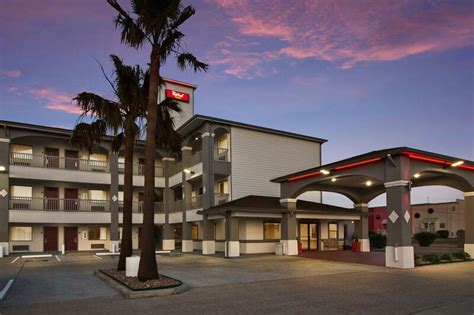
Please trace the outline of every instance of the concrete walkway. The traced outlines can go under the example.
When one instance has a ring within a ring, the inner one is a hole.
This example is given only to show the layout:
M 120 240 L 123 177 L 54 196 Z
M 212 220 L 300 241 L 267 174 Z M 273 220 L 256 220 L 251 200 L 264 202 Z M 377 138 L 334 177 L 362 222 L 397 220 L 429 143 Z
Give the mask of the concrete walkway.
M 370 252 L 353 252 L 349 250 L 343 251 L 305 251 L 299 256 L 310 258 L 325 260 L 341 262 L 361 264 L 377 266 L 385 266 L 385 252 L 376 251 Z
M 93 275 L 94 269 L 114 267 L 118 259 L 108 257 L 99 259 L 91 255 L 61 256 L 61 261 L 54 259 L 23 262 L 19 260 L 11 265 L 24 266 L 10 291 L 0 305 L 0 314 L 102 314 L 173 313 L 323 313 L 405 313 L 442 310 L 443 313 L 471 314 L 474 309 L 474 263 L 464 263 L 423 267 L 407 271 L 397 270 L 380 267 L 303 258 L 299 257 L 257 256 L 240 259 L 227 259 L 194 255 L 183 255 L 176 257 L 158 256 L 158 262 L 161 273 L 184 280 L 192 289 L 181 295 L 139 300 L 126 300 Z M 11 262 L 9 258 L 0 260 L 0 270 Z

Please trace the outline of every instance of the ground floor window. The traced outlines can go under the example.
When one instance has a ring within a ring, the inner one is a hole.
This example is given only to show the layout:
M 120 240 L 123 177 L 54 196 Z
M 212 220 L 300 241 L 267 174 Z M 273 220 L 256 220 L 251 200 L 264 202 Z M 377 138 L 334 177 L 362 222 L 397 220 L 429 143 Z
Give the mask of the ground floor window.
M 89 227 L 88 230 L 88 240 L 107 240 L 107 228 L 105 227 Z
M 328 226 L 328 233 L 329 239 L 337 239 L 338 237 L 338 224 L 336 223 L 329 223 Z
M 280 223 L 270 222 L 264 222 L 264 239 L 267 240 L 278 240 L 281 238 L 281 234 Z
M 192 227 L 192 240 L 198 240 L 199 238 L 199 233 L 198 233 L 199 231 L 198 226 L 197 224 L 193 224 Z
M 32 227 L 10 227 L 10 233 L 9 237 L 11 241 L 32 241 Z

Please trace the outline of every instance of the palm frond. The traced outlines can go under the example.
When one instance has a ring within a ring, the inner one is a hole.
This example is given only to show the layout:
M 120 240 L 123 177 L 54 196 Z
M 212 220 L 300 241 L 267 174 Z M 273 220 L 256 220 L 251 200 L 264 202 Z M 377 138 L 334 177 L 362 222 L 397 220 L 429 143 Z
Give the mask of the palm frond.
M 91 123 L 80 123 L 76 125 L 74 129 L 70 140 L 71 144 L 82 149 L 87 149 L 91 153 L 95 145 L 101 142 L 102 138 L 107 135 L 107 125 L 104 120 L 99 119 Z
M 197 59 L 193 54 L 189 53 L 183 53 L 177 56 L 177 62 L 178 66 L 181 70 L 185 70 L 187 67 L 191 67 L 195 72 L 200 71 L 202 71 L 207 72 L 208 68 L 208 65 L 198 60 Z
M 189 19 L 191 17 L 195 14 L 196 10 L 192 6 L 188 6 L 181 10 L 181 11 L 179 15 L 174 21 L 171 26 L 174 29 L 176 29 Z
M 116 27 L 121 27 L 121 42 L 129 45 L 134 48 L 141 48 L 146 40 L 150 40 L 147 37 L 145 32 L 141 28 L 139 23 L 132 18 L 120 5 L 116 0 L 106 0 L 118 13 L 118 14 L 114 21 Z
M 111 101 L 93 93 L 86 92 L 82 92 L 76 96 L 73 100 L 79 105 L 83 112 L 83 116 L 88 116 L 95 117 L 106 122 L 107 127 L 116 132 L 120 128 L 122 119 L 120 109 L 117 102 Z

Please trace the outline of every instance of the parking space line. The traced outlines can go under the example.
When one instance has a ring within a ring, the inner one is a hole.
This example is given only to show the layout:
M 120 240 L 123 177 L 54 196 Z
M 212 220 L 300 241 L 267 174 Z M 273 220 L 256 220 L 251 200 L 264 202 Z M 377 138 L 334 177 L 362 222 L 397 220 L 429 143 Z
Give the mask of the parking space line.
M 95 257 L 101 260 L 103 260 L 103 258 L 96 255 L 92 255 Z
M 55 259 L 56 257 L 57 261 L 61 261 L 61 259 L 57 256 L 59 255 L 55 255 Z
M 10 288 L 14 281 L 13 279 L 10 279 L 7 284 L 2 290 L 1 292 L 0 290 L 0 300 L 3 300 L 4 297 Z
M 20 257 L 19 256 L 17 257 L 12 261 L 11 262 L 12 264 L 16 262 Z

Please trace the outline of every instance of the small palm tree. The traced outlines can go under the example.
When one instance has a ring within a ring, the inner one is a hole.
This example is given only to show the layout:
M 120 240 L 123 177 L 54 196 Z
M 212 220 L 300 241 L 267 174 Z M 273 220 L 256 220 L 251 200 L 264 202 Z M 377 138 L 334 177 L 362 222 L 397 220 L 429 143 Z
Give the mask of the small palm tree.
M 158 270 L 156 260 L 154 244 L 154 181 L 155 173 L 154 164 L 156 152 L 157 129 L 165 130 L 173 125 L 171 117 L 167 112 L 168 108 L 162 104 L 157 104 L 160 81 L 160 69 L 172 53 L 176 58 L 178 67 L 183 70 L 189 66 L 195 71 L 207 71 L 208 65 L 199 61 L 194 55 L 184 50 L 181 43 L 184 35 L 178 28 L 195 14 L 195 9 L 191 6 L 182 7 L 180 0 L 131 0 L 132 14 L 123 9 L 117 0 L 106 0 L 118 14 L 115 20 L 116 27 L 120 27 L 122 42 L 137 49 L 146 44 L 151 46 L 150 59 L 150 77 L 148 94 L 145 157 L 145 180 L 141 259 L 139 267 L 138 278 L 142 281 L 158 278 Z M 156 111 L 157 105 L 161 110 Z
M 113 134 L 112 150 L 117 153 L 124 146 L 124 156 L 125 160 L 124 173 L 123 226 L 120 257 L 117 270 L 125 270 L 126 257 L 132 256 L 132 223 L 133 177 L 133 160 L 135 143 L 140 133 L 139 123 L 145 112 L 147 97 L 147 89 L 146 80 L 143 72 L 139 66 L 132 67 L 124 65 L 117 56 L 112 55 L 111 58 L 115 68 L 115 79 L 113 83 L 107 78 L 118 101 L 109 100 L 93 93 L 85 92 L 80 93 L 74 99 L 83 111 L 73 131 L 71 142 L 77 146 L 91 150 L 95 144 L 99 143 L 103 137 L 109 134 Z M 91 123 L 82 122 L 87 117 L 92 119 Z

